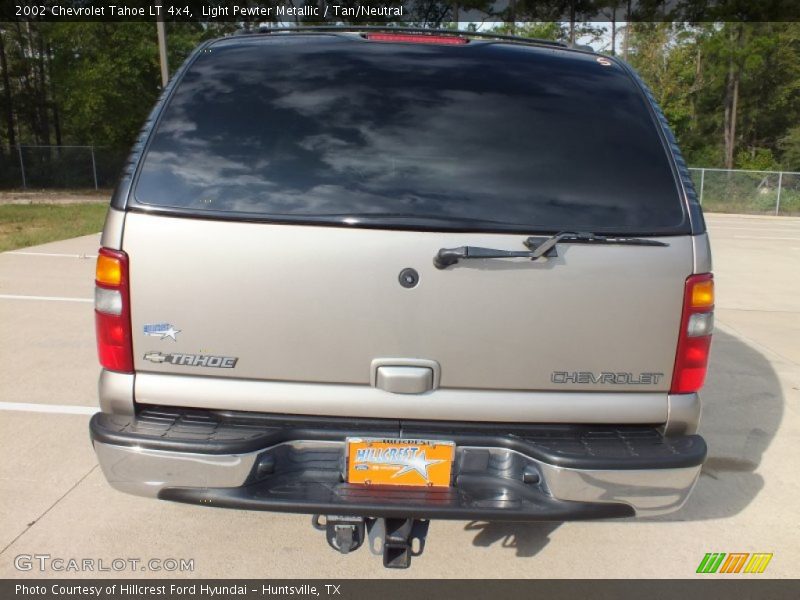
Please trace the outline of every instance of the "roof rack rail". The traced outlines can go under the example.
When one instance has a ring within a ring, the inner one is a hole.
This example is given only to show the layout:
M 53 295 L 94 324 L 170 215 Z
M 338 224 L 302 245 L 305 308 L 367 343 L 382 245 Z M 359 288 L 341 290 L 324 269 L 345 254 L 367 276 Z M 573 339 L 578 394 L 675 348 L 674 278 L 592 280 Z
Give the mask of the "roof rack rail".
M 569 44 L 560 41 L 485 32 L 478 32 L 458 30 L 410 27 L 376 26 L 351 26 L 347 25 L 333 26 L 305 26 L 283 27 L 272 27 L 268 25 L 261 25 L 255 30 L 238 30 L 236 34 L 241 35 L 254 34 L 328 32 L 380 33 L 409 33 L 439 35 L 449 35 L 461 37 L 469 37 L 509 41 L 554 46 L 562 48 L 570 48 Z

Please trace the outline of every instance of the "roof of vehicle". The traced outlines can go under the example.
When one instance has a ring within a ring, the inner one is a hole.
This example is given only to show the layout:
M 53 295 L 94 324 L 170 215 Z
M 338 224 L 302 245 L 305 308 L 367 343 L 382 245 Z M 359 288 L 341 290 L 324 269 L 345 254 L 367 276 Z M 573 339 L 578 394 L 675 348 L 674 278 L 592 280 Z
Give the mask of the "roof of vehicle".
M 484 32 L 444 29 L 387 26 L 351 26 L 313 26 L 279 27 L 262 26 L 253 30 L 239 30 L 233 35 L 256 36 L 265 36 L 285 34 L 304 34 L 327 33 L 354 34 L 367 35 L 371 33 L 379 33 L 403 35 L 435 36 L 439 37 L 443 36 L 466 39 L 472 39 L 484 41 L 495 41 L 536 46 L 546 46 L 579 53 L 597 54 L 590 46 L 580 45 L 572 45 L 556 40 L 526 37 L 490 32 Z

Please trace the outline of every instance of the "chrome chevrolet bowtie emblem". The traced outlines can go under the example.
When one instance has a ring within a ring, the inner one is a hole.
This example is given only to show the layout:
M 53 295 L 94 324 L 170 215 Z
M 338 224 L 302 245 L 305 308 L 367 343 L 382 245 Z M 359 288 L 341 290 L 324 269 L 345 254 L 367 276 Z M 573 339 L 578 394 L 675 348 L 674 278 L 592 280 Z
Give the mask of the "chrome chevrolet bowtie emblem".
M 168 356 L 159 352 L 149 352 L 144 355 L 143 359 L 156 363 L 161 363 L 165 362 Z

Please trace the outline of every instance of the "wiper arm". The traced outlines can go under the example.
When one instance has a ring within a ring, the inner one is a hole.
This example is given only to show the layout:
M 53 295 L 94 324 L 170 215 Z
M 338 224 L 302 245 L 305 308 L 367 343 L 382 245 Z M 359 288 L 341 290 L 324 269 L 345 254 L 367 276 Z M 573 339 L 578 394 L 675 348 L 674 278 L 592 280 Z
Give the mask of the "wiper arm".
M 664 242 L 632 237 L 606 236 L 583 232 L 562 232 L 553 236 L 544 238 L 531 236 L 523 242 L 529 251 L 517 251 L 468 246 L 463 246 L 455 248 L 441 248 L 434 258 L 434 265 L 439 269 L 444 269 L 455 264 L 464 259 L 525 258 L 535 261 L 543 257 L 557 257 L 557 244 L 562 243 L 601 244 L 651 246 L 669 246 Z
M 463 259 L 481 259 L 504 258 L 512 258 L 521 257 L 533 259 L 534 252 L 530 251 L 513 251 L 470 246 L 462 246 L 455 248 L 441 248 L 434 258 L 434 265 L 439 269 L 444 269 L 457 263 Z

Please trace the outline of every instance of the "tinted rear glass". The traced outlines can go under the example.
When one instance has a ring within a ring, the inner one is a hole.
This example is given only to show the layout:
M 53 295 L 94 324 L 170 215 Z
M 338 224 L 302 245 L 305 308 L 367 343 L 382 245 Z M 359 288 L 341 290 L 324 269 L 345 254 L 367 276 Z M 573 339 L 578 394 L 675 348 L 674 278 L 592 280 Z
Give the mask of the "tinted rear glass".
M 646 102 L 631 78 L 617 64 L 603 65 L 594 56 L 547 49 L 479 42 L 456 46 L 384 43 L 331 35 L 315 35 L 219 41 L 197 57 L 174 92 L 152 138 L 137 180 L 136 200 L 144 204 L 282 219 L 501 231 L 583 230 L 624 233 L 674 233 L 688 230 L 675 179 Z

